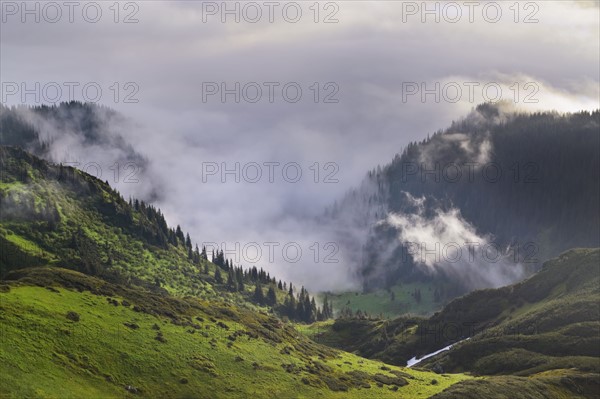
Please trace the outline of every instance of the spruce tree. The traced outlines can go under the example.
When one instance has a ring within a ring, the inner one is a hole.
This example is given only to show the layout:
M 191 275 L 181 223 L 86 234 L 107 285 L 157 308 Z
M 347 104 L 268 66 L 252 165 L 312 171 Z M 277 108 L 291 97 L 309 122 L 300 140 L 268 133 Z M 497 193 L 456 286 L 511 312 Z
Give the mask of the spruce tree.
M 293 320 L 297 320 L 298 318 L 297 310 L 296 301 L 293 295 L 288 295 L 288 302 L 287 313 L 289 318 Z
M 177 225 L 176 230 L 176 236 L 182 244 L 185 244 L 185 237 L 180 226 L 181 225 Z M 144 204 L 142 201 L 142 209 L 145 209 Z
M 255 302 L 261 305 L 263 305 L 265 301 L 265 300 L 261 284 L 259 281 L 256 285 L 254 295 L 253 297 Z
M 197 244 L 196 243 L 195 249 L 193 255 L 193 263 L 195 264 L 199 264 L 200 262 L 201 256 L 200 258 L 199 248 Z
M 270 285 L 268 291 L 266 299 L 266 303 L 270 306 L 275 306 L 277 303 L 277 299 L 275 290 L 273 286 L 274 285 Z
M 314 322 L 316 319 L 318 311 L 314 297 L 313 297 L 310 303 L 310 312 L 308 316 L 308 322 Z
M 323 319 L 326 320 L 332 318 L 332 309 L 331 309 L 327 295 L 326 295 L 324 299 L 322 314 Z
M 223 283 L 223 279 L 219 268 L 217 266 L 215 273 L 215 279 L 216 283 L 221 284 Z
M 227 284 L 228 291 L 235 292 L 238 290 L 238 286 L 234 275 L 232 270 L 230 269 L 228 273 Z

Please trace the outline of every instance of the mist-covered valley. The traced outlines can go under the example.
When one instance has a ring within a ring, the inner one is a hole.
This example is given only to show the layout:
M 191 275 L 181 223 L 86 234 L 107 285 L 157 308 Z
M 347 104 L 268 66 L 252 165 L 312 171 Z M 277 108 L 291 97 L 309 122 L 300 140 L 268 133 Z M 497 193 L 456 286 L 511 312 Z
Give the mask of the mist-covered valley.
M 600 263 L 600 39 L 597 1 L 529 2 L 248 2 L 1 2 L 0 7 L 0 386 L 0 396 L 15 398 L 397 398 L 596 398 L 600 393 Z
M 502 286 L 519 281 L 538 269 L 542 262 L 569 248 L 592 246 L 598 241 L 598 213 L 595 208 L 598 198 L 598 112 L 570 114 L 551 112 L 529 114 L 503 103 L 498 105 L 482 104 L 444 129 L 421 141 L 411 143 L 389 163 L 367 172 L 360 182 L 325 207 L 292 212 L 280 219 L 269 218 L 274 230 L 267 228 L 253 240 L 235 241 L 236 235 L 204 240 L 193 231 L 194 244 L 213 250 L 223 250 L 236 265 L 258 266 L 318 291 L 337 293 L 349 290 L 362 292 L 391 287 L 397 282 L 426 281 L 449 281 L 453 284 L 447 298 L 476 289 Z M 170 194 L 160 189 L 167 176 L 161 176 L 152 157 L 136 150 L 127 132 L 127 124 L 133 129 L 136 122 L 110 109 L 82 103 L 64 103 L 57 107 L 2 107 L 3 145 L 19 145 L 52 162 L 76 167 L 115 186 L 126 196 L 161 205 L 170 201 Z M 228 175 L 203 166 L 201 182 L 217 177 L 230 178 L 232 184 L 253 185 L 243 180 L 241 171 L 233 168 Z M 277 165 L 270 165 L 274 179 Z M 562 220 L 557 224 L 555 218 L 559 213 Z M 582 168 L 590 173 L 577 174 Z

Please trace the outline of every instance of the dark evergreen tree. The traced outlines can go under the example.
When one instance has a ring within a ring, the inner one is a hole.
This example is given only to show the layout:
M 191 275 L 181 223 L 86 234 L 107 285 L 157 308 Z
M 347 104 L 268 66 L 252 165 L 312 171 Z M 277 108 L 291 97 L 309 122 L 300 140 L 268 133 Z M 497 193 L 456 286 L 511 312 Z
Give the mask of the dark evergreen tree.
M 318 309 L 314 297 L 313 297 L 310 302 L 310 313 L 309 313 L 307 322 L 310 323 L 314 322 L 317 318 Z
M 196 243 L 195 249 L 193 255 L 193 263 L 196 264 L 200 264 L 200 260 L 201 258 L 198 245 Z
M 232 269 L 229 269 L 227 281 L 227 289 L 232 292 L 236 292 L 238 289 L 238 285 L 236 279 L 236 278 Z
M 253 298 L 256 303 L 260 305 L 264 305 L 265 301 L 265 299 L 261 284 L 259 283 L 257 283 L 255 288 L 255 292 L 254 293 Z
M 181 228 L 180 225 L 177 225 L 176 230 L 176 236 L 178 240 L 181 244 L 185 244 L 185 237 Z M 142 201 L 142 206 L 145 207 L 144 203 Z
M 192 248 L 192 244 L 191 239 L 189 233 L 187 233 L 185 238 L 185 242 L 186 248 L 188 248 L 190 251 Z
M 223 280 L 220 269 L 217 267 L 215 271 L 215 279 L 216 283 L 221 284 L 223 283 Z
M 274 285 L 270 285 L 267 294 L 266 301 L 267 305 L 272 306 L 276 306 L 277 304 L 277 298 L 275 290 L 273 286 Z
M 327 320 L 333 317 L 333 313 L 332 306 L 329 302 L 328 297 L 329 296 L 325 295 L 324 300 L 322 313 L 323 319 Z

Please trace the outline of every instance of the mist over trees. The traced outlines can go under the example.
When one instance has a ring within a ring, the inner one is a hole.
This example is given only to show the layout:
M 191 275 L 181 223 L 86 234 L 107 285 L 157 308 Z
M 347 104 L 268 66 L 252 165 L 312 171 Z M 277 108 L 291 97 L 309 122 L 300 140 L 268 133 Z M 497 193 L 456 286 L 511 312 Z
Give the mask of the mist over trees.
M 387 165 L 371 170 L 361 185 L 328 209 L 325 220 L 329 223 L 343 222 L 337 242 L 354 252 L 359 276 L 365 290 L 390 286 L 399 281 L 455 281 L 435 294 L 437 303 L 473 288 L 446 272 L 433 273 L 419 266 L 406 247 L 398 243 L 400 228 L 387 222 L 389 214 L 418 215 L 426 222 L 437 215 L 457 211 L 458 220 L 472 227 L 480 237 L 490 237 L 499 247 L 514 250 L 516 263 L 530 257 L 540 261 L 531 264 L 531 272 L 544 260 L 569 248 L 599 246 L 600 236 L 597 227 L 600 221 L 597 205 L 600 201 L 598 182 L 600 165 L 599 111 L 568 114 L 552 112 L 525 114 L 506 110 L 503 104 L 482 104 L 465 118 L 419 142 L 411 143 Z M 131 235 L 159 248 L 175 247 L 184 251 L 189 262 L 204 275 L 209 275 L 205 260 L 210 258 L 220 270 L 214 281 L 224 285 L 229 292 L 243 292 L 248 284 L 261 280 L 264 302 L 275 302 L 268 294 L 273 281 L 271 276 L 258 276 L 258 271 L 240 275 L 230 260 L 225 259 L 222 253 L 206 254 L 206 248 L 199 248 L 180 226 L 169 227 L 161 211 L 149 203 L 135 199 L 126 200 L 107 185 L 101 189 L 115 194 L 115 201 L 102 201 L 92 195 L 93 205 L 113 224 Z M 53 106 L 0 108 L 0 144 L 19 146 L 47 158 L 53 142 L 61 137 L 58 129 L 51 134 L 31 121 L 48 120 L 54 128 L 61 126 L 87 143 L 123 147 L 129 158 L 140 157 L 118 134 L 107 135 L 105 121 L 121 118 L 116 112 L 98 105 L 72 102 Z M 6 215 L 42 220 L 49 231 L 60 229 L 64 218 L 50 199 L 38 204 L 32 199 L 6 195 L 1 199 L 5 210 L 14 210 Z M 298 291 L 284 299 L 279 293 L 288 289 L 275 281 L 275 301 L 293 317 L 309 319 L 318 317 Z M 60 164 L 47 170 L 48 177 L 76 188 L 87 195 L 101 191 L 73 169 Z M 23 169 L 13 171 L 26 184 L 30 183 L 27 171 Z M 85 263 L 80 266 L 86 270 L 103 270 L 104 266 Z M 87 251 L 88 246 L 83 243 L 72 247 L 77 251 Z M 311 317 L 306 317 L 306 309 L 311 309 Z
M 131 144 L 126 141 L 118 132 L 114 131 L 113 126 L 118 125 L 125 125 L 126 120 L 122 115 L 108 107 L 99 104 L 72 101 L 50 106 L 46 105 L 7 107 L 0 103 L 0 145 L 11 145 L 18 146 L 36 155 L 49 160 L 60 161 L 52 158 L 51 150 L 54 143 L 69 135 L 76 136 L 80 143 L 90 146 L 119 149 L 125 159 L 141 166 L 146 164 L 144 157 L 135 151 Z
M 444 273 L 432 274 L 417 266 L 408 249 L 398 242 L 398 228 L 385 222 L 388 214 L 413 215 L 419 212 L 423 220 L 429 220 L 439 214 L 456 210 L 461 220 L 473 227 L 480 236 L 492 237 L 495 244 L 502 248 L 519 248 L 515 261 L 536 259 L 532 272 L 542 261 L 573 247 L 597 247 L 600 243 L 598 204 L 600 200 L 600 111 L 563 114 L 554 112 L 520 113 L 504 109 L 506 104 L 481 104 L 465 118 L 419 142 L 412 142 L 388 164 L 370 171 L 362 185 L 368 189 L 355 189 L 325 213 L 333 223 L 345 222 L 349 215 L 358 220 L 362 217 L 363 223 L 360 228 L 371 231 L 365 240 L 351 244 L 361 248 L 360 275 L 366 290 L 391 285 L 398 281 L 449 279 Z M 457 295 L 465 291 L 460 281 L 455 281 L 455 287 L 446 295 Z
M 23 188 L 10 190 L 0 189 L 0 221 L 39 247 L 34 254 L 26 253 L 4 236 L 0 236 L 0 277 L 23 266 L 23 262 L 29 266 L 42 266 L 50 262 L 116 283 L 143 287 L 153 291 L 167 293 L 165 286 L 172 284 L 171 278 L 184 278 L 190 280 L 193 287 L 209 281 L 218 293 L 235 293 L 249 301 L 268 308 L 295 321 L 308 322 L 332 317 L 331 304 L 326 302 L 322 310 L 304 288 L 297 293 L 291 284 L 284 283 L 261 268 L 244 268 L 225 258 L 223 250 L 212 251 L 209 264 L 206 247 L 200 249 L 189 234 L 184 232 L 181 226 L 170 227 L 160 209 L 139 199 L 126 199 L 108 184 L 74 168 L 44 161 L 15 146 L 0 146 L 0 177 L 3 185 Z M 167 276 L 155 262 L 162 261 L 168 265 L 171 275 Z M 96 232 L 117 233 L 112 242 Z M 288 298 L 294 301 L 294 307 L 286 305 Z M 153 277 L 147 277 L 153 272 L 158 273 Z

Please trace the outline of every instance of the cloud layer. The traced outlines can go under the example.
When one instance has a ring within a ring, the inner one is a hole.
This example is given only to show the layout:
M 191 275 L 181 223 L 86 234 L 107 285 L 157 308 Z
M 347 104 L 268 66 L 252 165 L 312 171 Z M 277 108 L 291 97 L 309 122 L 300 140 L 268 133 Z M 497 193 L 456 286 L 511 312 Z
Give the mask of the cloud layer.
M 568 111 L 598 107 L 599 67 L 598 9 L 593 2 L 539 2 L 536 9 L 526 9 L 522 2 L 518 19 L 504 3 L 500 20 L 493 23 L 482 17 L 483 2 L 470 23 L 464 7 L 459 23 L 446 22 L 456 15 L 442 13 L 438 24 L 431 15 L 424 24 L 420 12 L 411 16 L 401 2 L 332 2 L 338 8 L 320 9 L 317 24 L 309 3 L 300 3 L 303 13 L 300 21 L 292 24 L 276 12 L 274 22 L 221 21 L 220 15 L 203 14 L 204 2 L 137 2 L 135 8 L 121 8 L 117 24 L 108 3 L 101 3 L 102 17 L 98 23 L 85 22 L 78 8 L 73 24 L 64 18 L 54 24 L 29 18 L 23 24 L 19 14 L 7 15 L 0 28 L 2 82 L 44 87 L 48 82 L 76 82 L 75 99 L 84 99 L 83 87 L 92 81 L 102 89 L 102 103 L 131 118 L 131 123 L 112 125 L 137 151 L 149 159 L 143 178 L 137 185 L 117 184 L 126 193 L 154 200 L 172 224 L 181 224 L 198 241 L 245 245 L 254 242 L 300 243 L 305 254 L 313 254 L 309 247 L 318 241 L 323 257 L 324 245 L 338 238 L 311 221 L 328 205 L 362 180 L 367 170 L 387 162 L 408 143 L 447 125 L 501 89 L 503 99 L 515 101 L 520 108 Z M 346 271 L 351 253 L 339 253 L 339 263 L 325 265 L 305 255 L 303 262 L 263 261 L 258 265 L 315 289 L 348 288 L 356 283 Z M 205 96 L 206 83 L 226 84 L 228 90 L 238 82 L 243 86 L 255 81 L 264 93 L 258 102 L 250 102 L 252 85 L 237 103 L 234 94 Z M 63 142 L 72 157 L 109 166 L 119 154 Z M 249 172 L 254 163 L 262 165 L 263 180 L 253 182 L 230 174 L 221 179 L 222 168 Z M 3 87 L 6 104 L 35 103 L 34 95 L 7 95 Z M 291 175 L 282 175 L 282 167 L 293 162 L 300 166 L 302 177 L 294 183 Z M 285 101 L 296 86 L 302 88 L 302 97 L 298 102 Z M 267 178 L 268 162 L 279 162 L 273 183 Z M 278 83 L 271 103 L 265 83 Z M 220 165 L 219 173 L 207 176 L 207 165 Z M 485 147 L 465 148 L 485 156 Z M 126 15 L 137 19 L 138 23 L 122 23 Z M 322 23 L 331 14 L 338 23 Z M 285 94 L 282 88 L 289 83 L 296 84 Z M 538 23 L 523 23 L 531 14 Z M 437 92 L 423 96 L 425 89 Z M 417 85 L 418 93 L 408 95 Z
M 514 256 L 509 249 L 499 248 L 491 237 L 478 235 L 475 228 L 462 218 L 459 210 L 453 208 L 446 211 L 437 208 L 431 217 L 425 217 L 424 198 L 417 199 L 411 198 L 417 212 L 410 214 L 389 214 L 386 222 L 398 231 L 398 244 L 406 247 L 416 265 L 422 268 L 429 274 L 436 274 L 441 273 L 451 279 L 462 283 L 465 288 L 472 289 L 498 287 L 514 283 L 525 276 L 525 271 L 521 265 L 515 262 Z

